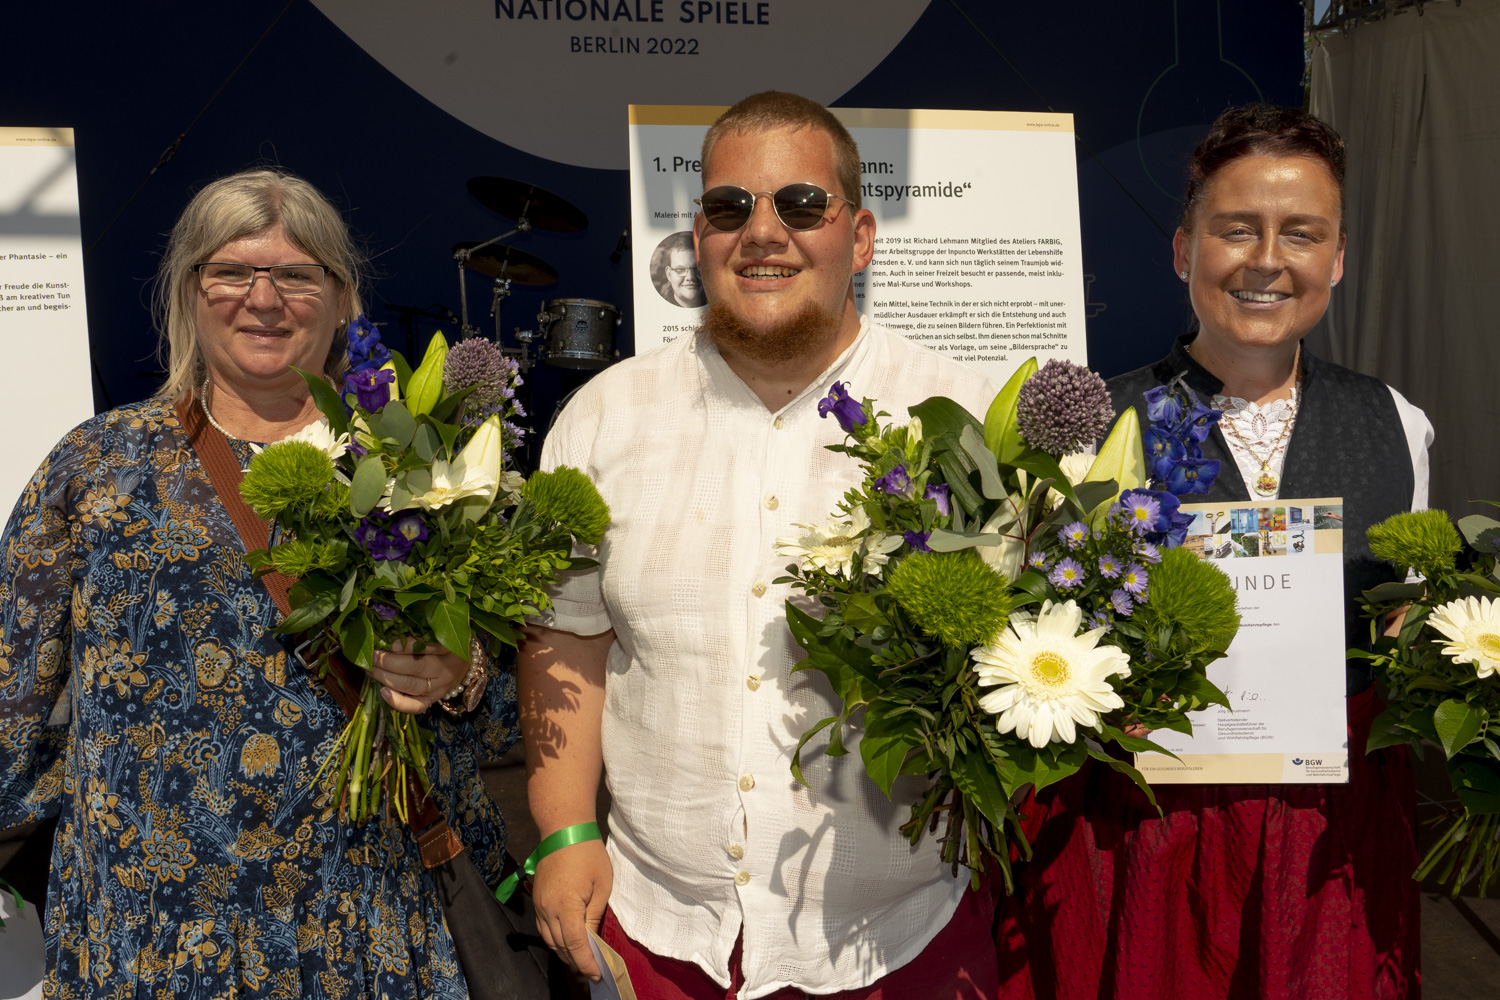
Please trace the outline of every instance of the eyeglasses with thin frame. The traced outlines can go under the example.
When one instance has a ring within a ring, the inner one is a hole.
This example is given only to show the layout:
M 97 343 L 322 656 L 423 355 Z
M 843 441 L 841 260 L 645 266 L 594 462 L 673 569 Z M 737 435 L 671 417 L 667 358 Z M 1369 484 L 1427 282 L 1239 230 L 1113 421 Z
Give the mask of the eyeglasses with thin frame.
M 292 264 L 263 267 L 226 262 L 203 262 L 192 266 L 192 270 L 197 274 L 201 289 L 208 294 L 241 297 L 248 296 L 259 272 L 265 272 L 277 292 L 283 295 L 311 295 L 320 292 L 325 284 L 327 267 L 315 264 Z
M 683 267 L 669 266 L 665 269 L 668 273 L 678 278 L 684 277 L 690 274 L 698 274 L 699 268 L 695 266 L 685 266 Z
M 768 191 L 753 192 L 737 185 L 723 185 L 710 189 L 694 202 L 700 206 L 706 222 L 715 229 L 724 232 L 734 232 L 744 227 L 752 217 L 757 199 L 763 195 L 770 199 L 775 214 L 786 229 L 800 232 L 812 229 L 825 218 L 833 198 L 853 206 L 853 200 L 829 192 L 820 186 L 809 182 L 798 182 L 785 185 L 774 192 Z

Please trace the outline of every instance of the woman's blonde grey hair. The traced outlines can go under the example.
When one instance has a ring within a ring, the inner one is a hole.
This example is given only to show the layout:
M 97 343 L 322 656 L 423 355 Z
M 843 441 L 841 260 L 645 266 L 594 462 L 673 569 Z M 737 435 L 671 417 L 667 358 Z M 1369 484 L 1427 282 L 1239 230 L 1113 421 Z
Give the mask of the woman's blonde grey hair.
M 193 391 L 206 370 L 194 318 L 198 284 L 192 265 L 212 260 L 212 254 L 228 243 L 280 223 L 287 240 L 329 269 L 328 277 L 348 294 L 344 325 L 363 312 L 361 278 L 365 263 L 340 213 L 313 185 L 298 177 L 273 169 L 252 169 L 218 179 L 194 195 L 172 229 L 158 272 L 152 305 L 159 336 L 158 354 L 169 372 L 156 397 L 174 401 Z M 324 370 L 337 378 L 345 366 L 345 342 L 336 334 Z

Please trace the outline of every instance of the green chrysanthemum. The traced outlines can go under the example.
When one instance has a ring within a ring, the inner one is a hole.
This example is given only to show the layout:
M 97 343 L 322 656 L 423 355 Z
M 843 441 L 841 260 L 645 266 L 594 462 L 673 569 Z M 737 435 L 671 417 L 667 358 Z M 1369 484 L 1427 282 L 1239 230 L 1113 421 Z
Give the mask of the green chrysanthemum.
M 1236 608 L 1236 592 L 1230 580 L 1221 570 L 1182 548 L 1163 550 L 1161 562 L 1149 569 L 1147 598 L 1132 614 L 1132 620 L 1151 632 L 1167 626 L 1175 632 L 1173 646 L 1178 653 L 1226 649 L 1237 632 L 1241 620 Z
M 531 501 L 538 515 L 562 524 L 574 537 L 587 544 L 598 544 L 610 522 L 610 511 L 594 484 L 579 470 L 561 465 L 551 473 L 541 472 L 532 475 L 526 482 L 521 491 L 522 496 Z
M 248 505 L 262 518 L 273 519 L 284 511 L 305 509 L 319 499 L 325 486 L 333 480 L 334 466 L 327 454 L 311 444 L 300 441 L 285 441 L 268 447 L 253 457 L 241 484 L 241 493 Z
M 332 521 L 340 520 L 349 511 L 350 495 L 350 487 L 342 482 L 333 481 L 328 484 L 310 506 L 309 514 L 313 519 Z
M 966 648 L 991 641 L 1007 624 L 1012 605 L 1008 581 L 989 567 L 971 550 L 945 553 L 915 553 L 905 558 L 888 577 L 887 588 L 902 609 L 917 626 L 949 648 Z
M 271 563 L 277 571 L 292 577 L 300 578 L 314 571 L 337 572 L 345 563 L 346 546 L 308 539 L 298 539 L 275 547 L 270 550 Z
M 1373 554 L 1404 569 L 1413 569 L 1425 576 L 1434 576 L 1440 571 L 1454 568 L 1457 554 L 1462 551 L 1463 543 L 1457 531 L 1444 512 L 1439 509 L 1397 514 L 1367 529 L 1367 538 Z

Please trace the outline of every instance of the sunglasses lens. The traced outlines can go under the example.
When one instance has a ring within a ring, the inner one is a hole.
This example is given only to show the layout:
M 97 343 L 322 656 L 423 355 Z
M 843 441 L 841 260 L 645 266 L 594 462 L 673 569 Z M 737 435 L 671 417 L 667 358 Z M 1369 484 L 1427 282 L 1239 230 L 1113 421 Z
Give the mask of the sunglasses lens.
M 699 201 L 705 220 L 713 227 L 721 231 L 732 232 L 742 228 L 750 218 L 754 207 L 754 194 L 742 188 L 727 185 L 714 188 L 705 192 Z
M 789 229 L 799 231 L 811 229 L 823 218 L 829 203 L 829 194 L 819 186 L 808 183 L 795 183 L 784 186 L 773 194 L 774 207 L 783 224 Z

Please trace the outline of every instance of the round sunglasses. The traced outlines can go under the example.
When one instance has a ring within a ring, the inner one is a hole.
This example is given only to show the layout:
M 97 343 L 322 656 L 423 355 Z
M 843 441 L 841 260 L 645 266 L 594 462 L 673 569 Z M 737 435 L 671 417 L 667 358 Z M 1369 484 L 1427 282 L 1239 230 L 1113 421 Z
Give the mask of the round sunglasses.
M 794 231 L 812 230 L 825 216 L 833 198 L 854 206 L 851 200 L 827 191 L 819 185 L 807 182 L 788 184 L 775 191 L 753 192 L 737 185 L 722 185 L 708 190 L 696 200 L 708 225 L 722 232 L 734 232 L 744 227 L 753 214 L 757 198 L 762 195 L 769 197 L 774 211 L 784 228 Z

